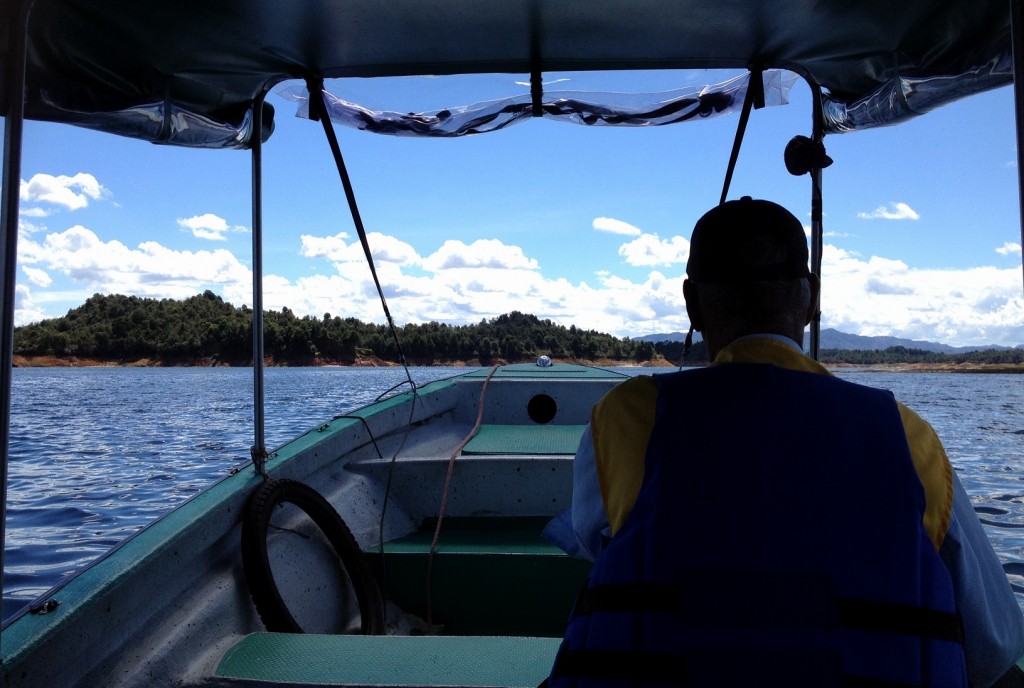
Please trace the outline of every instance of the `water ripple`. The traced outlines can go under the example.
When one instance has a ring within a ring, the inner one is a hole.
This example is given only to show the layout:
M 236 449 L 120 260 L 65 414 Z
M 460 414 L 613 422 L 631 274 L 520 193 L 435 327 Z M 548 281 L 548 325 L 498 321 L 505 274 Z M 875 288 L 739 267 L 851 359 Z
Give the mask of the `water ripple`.
M 67 369 L 27 368 L 13 370 L 8 515 L 4 586 L 4 616 L 27 603 L 172 508 L 248 461 L 252 437 L 251 370 L 186 368 L 152 369 L 106 368 Z M 332 368 L 266 370 L 266 442 L 271 449 L 333 416 L 373 401 L 375 397 L 404 378 L 402 369 Z M 418 383 L 466 371 L 452 368 L 422 368 L 412 371 Z

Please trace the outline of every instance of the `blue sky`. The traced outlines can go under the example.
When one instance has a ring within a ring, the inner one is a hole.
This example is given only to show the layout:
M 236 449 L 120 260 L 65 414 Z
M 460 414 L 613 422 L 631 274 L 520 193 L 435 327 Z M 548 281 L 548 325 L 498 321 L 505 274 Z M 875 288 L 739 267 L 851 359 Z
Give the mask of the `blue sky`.
M 730 115 L 678 125 L 646 128 L 592 128 L 544 120 L 531 121 L 491 134 L 444 140 L 394 138 L 337 128 L 391 311 L 399 323 L 433 321 L 472 323 L 513 310 L 626 337 L 687 328 L 681 288 L 691 226 L 704 211 L 717 203 L 738 118 Z M 907 124 L 826 138 L 833 165 L 826 170 L 822 326 L 862 335 L 892 335 L 961 345 L 1024 345 L 1024 313 L 1012 91 L 1005 88 L 940 108 Z M 68 127 L 27 122 L 22 175 L 17 324 L 62 315 L 95 293 L 122 293 L 159 298 L 181 298 L 210 289 L 237 305 L 251 304 L 250 158 L 247 152 L 174 149 Z M 270 309 L 290 308 L 298 314 L 349 316 L 380 322 L 383 318 L 319 124 L 294 117 L 296 106 L 275 93 L 276 132 L 264 148 L 265 304 Z M 810 133 L 809 91 L 798 81 L 787 105 L 753 112 L 729 196 L 751 195 L 780 202 L 809 224 L 809 181 L 786 173 L 781 154 L 791 136 Z M 422 112 L 529 91 L 522 76 L 501 75 L 457 79 L 420 77 L 386 80 L 340 80 L 327 85 L 334 94 L 371 108 Z M 721 81 L 722 73 L 674 73 L 639 75 L 545 75 L 551 89 L 657 91 Z

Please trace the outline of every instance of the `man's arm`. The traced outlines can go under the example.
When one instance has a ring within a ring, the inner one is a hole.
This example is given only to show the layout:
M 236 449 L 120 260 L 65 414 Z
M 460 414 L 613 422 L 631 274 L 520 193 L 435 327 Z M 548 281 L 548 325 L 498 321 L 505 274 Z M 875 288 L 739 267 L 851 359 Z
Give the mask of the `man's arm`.
M 1002 567 L 958 477 L 953 475 L 953 508 L 950 526 L 939 552 L 952 577 L 958 608 L 963 620 L 969 684 L 973 686 L 990 686 L 1024 654 L 1024 618 Z
M 573 462 L 573 492 L 571 506 L 549 523 L 544 532 L 546 538 L 574 557 L 594 560 L 612 535 L 611 518 L 619 527 L 631 508 L 641 484 L 647 443 L 654 421 L 657 386 L 651 376 L 638 376 L 625 381 L 614 388 L 594 406 L 591 419 L 582 436 Z
M 597 477 L 592 436 L 589 423 L 582 435 L 573 463 L 573 486 L 570 506 L 548 523 L 543 532 L 544 537 L 573 557 L 594 561 L 610 536 L 604 503 Z
M 990 686 L 1024 654 L 1024 617 L 1000 563 L 975 512 L 968 496 L 951 465 L 940 440 L 931 425 L 901 403 L 900 411 L 914 463 L 925 490 L 927 505 L 924 524 L 951 576 L 958 610 L 963 620 L 968 677 L 971 686 Z
M 579 550 L 577 556 L 594 561 L 611 536 L 604 503 L 598 479 L 593 438 L 588 424 L 583 434 L 574 460 L 573 471 L 573 490 L 571 516 L 573 530 L 577 539 Z

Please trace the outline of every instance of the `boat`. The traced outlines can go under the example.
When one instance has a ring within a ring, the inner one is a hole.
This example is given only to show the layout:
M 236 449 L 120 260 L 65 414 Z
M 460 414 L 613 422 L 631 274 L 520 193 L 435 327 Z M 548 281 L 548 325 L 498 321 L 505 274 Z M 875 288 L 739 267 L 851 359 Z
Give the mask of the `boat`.
M 172 685 L 172 678 L 186 685 L 372 685 L 422 681 L 420 670 L 467 685 L 506 685 L 511 671 L 527 686 L 543 680 L 573 599 L 589 568 L 584 561 L 569 558 L 539 536 L 548 515 L 568 503 L 573 455 L 593 402 L 624 377 L 622 373 L 570 364 L 542 366 L 528 362 L 483 369 L 421 386 L 327 421 L 269 454 L 261 471 L 236 471 L 149 527 L 35 604 L 38 614 L 27 610 L 4 629 L 3 645 L 6 679 L 16 685 Z M 84 638 L 102 639 L 103 653 Z M 344 659 L 353 652 L 365 659 Z
M 750 111 L 779 101 L 787 79 L 804 78 L 815 95 L 809 135 L 791 141 L 786 166 L 809 179 L 813 268 L 821 268 L 824 136 L 898 124 L 957 99 L 1011 84 L 1024 55 L 1024 15 L 1021 0 L 913 0 L 896 5 L 712 0 L 565 3 L 552 0 L 485 2 L 344 0 L 142 3 L 121 0 L 10 0 L 0 7 L 0 106 L 5 126 L 2 199 L 0 209 L 3 364 L 0 368 L 0 491 L 6 495 L 20 163 L 24 119 L 61 123 L 172 146 L 251 150 L 253 164 L 254 398 L 252 461 L 156 521 L 4 623 L 0 633 L 0 672 L 6 686 L 538 686 L 546 677 L 587 565 L 550 545 L 541 531 L 570 502 L 573 453 L 594 402 L 625 377 L 619 373 L 560 361 L 504 365 L 410 388 L 358 410 L 328 419 L 273 451 L 264 445 L 262 412 L 262 149 L 276 142 L 267 93 L 287 82 L 301 84 L 294 98 L 322 126 L 371 266 L 372 259 L 332 122 L 398 135 L 462 136 L 541 117 L 570 119 L 586 125 L 659 125 L 733 112 L 739 122 L 721 197 L 725 198 Z M 426 113 L 375 112 L 333 97 L 325 79 L 485 73 L 527 74 L 532 88 L 526 97 Z M 708 69 L 741 69 L 742 76 L 714 87 L 650 100 L 644 108 L 617 103 L 605 94 L 546 94 L 543 75 L 559 71 Z M 1024 92 L 1019 92 L 1017 122 L 1024 122 Z

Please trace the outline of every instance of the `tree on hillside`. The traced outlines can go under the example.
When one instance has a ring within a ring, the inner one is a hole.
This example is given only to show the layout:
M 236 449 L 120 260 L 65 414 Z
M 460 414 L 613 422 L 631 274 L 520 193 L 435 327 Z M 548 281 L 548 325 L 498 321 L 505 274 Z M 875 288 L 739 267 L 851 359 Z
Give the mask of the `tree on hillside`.
M 250 364 L 252 343 L 251 310 L 233 306 L 209 290 L 181 301 L 97 294 L 65 315 L 15 329 L 15 354 L 24 355 L 72 356 L 108 360 L 162 359 L 171 363 L 206 358 L 230 364 Z M 578 359 L 606 358 L 615 361 L 646 361 L 658 355 L 652 345 L 573 327 L 569 328 L 516 311 L 472 325 L 455 326 L 444 323 L 407 324 L 397 331 L 405 354 L 415 362 L 476 360 L 485 365 L 495 360 L 521 361 L 534 359 L 541 354 Z M 297 317 L 289 307 L 267 312 L 264 318 L 264 349 L 278 363 L 305 365 L 328 361 L 351 364 L 359 354 L 398 362 L 398 348 L 387 326 L 325 314 L 321 317 Z
M 172 363 L 206 359 L 234 365 L 250 365 L 252 345 L 251 309 L 237 308 L 210 291 L 183 300 L 149 299 L 132 296 L 95 294 L 65 316 L 15 328 L 14 353 L 19 355 L 93 358 L 114 361 L 152 358 Z M 672 363 L 681 363 L 683 342 L 652 343 L 619 338 L 573 325 L 566 327 L 532 315 L 514 311 L 471 325 L 458 326 L 435 322 L 405 325 L 397 332 L 406 356 L 415 363 L 473 360 L 485 365 L 497 360 L 530 361 L 545 353 L 556 358 L 641 363 L 660 357 Z M 264 345 L 266 354 L 280 364 L 309 365 L 325 362 L 352 363 L 361 355 L 397 362 L 400 357 L 393 336 L 386 326 L 331 315 L 298 317 L 290 308 L 265 313 Z M 1024 348 L 945 354 L 899 346 L 879 351 L 822 350 L 820 358 L 824 363 L 984 363 L 1017 364 L 1024 362 Z M 705 343 L 696 342 L 684 364 L 701 365 L 708 361 Z

